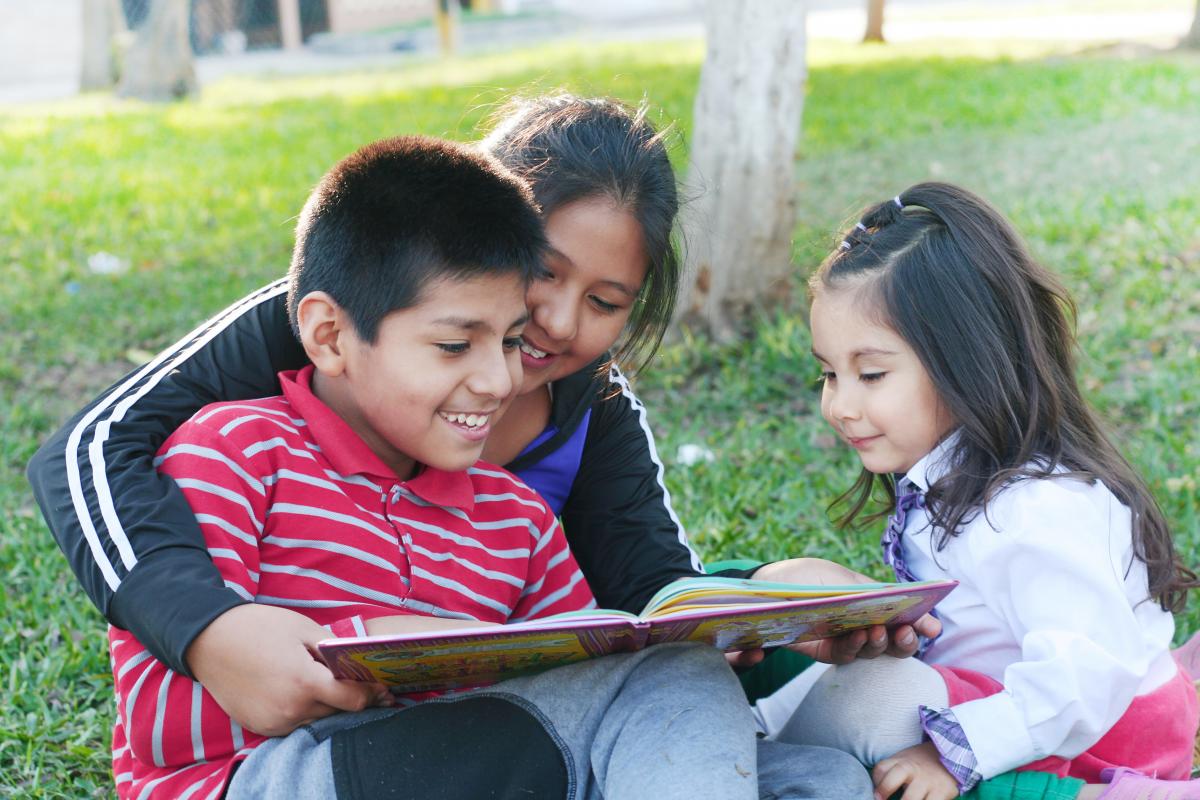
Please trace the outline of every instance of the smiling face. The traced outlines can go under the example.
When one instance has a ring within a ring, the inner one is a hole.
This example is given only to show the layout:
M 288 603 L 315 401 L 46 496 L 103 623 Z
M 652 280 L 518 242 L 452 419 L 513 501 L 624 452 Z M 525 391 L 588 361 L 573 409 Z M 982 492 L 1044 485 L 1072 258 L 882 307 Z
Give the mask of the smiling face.
M 298 314 L 303 342 L 317 368 L 313 386 L 317 396 L 343 418 L 379 457 L 402 478 L 410 477 L 419 463 L 445 470 L 462 470 L 478 460 L 495 416 L 510 402 L 521 380 L 519 345 L 526 314 L 522 281 L 512 274 L 461 279 L 439 279 L 423 288 L 418 303 L 384 316 L 374 344 L 359 339 L 344 312 L 319 291 L 302 298 Z
M 847 443 L 855 448 L 865 468 L 874 473 L 905 473 L 954 427 L 916 353 L 898 334 L 864 314 L 862 294 L 851 288 L 822 288 L 816 293 L 811 310 L 813 352 L 823 370 L 822 415 Z
M 531 284 L 525 297 L 531 316 L 523 336 L 520 359 L 526 373 L 520 393 L 528 393 L 548 383 L 581 370 L 612 347 L 622 332 L 645 278 L 648 261 L 641 226 L 631 213 L 615 206 L 606 198 L 589 198 L 569 203 L 553 211 L 546 219 L 546 233 L 550 248 L 545 264 L 547 272 Z

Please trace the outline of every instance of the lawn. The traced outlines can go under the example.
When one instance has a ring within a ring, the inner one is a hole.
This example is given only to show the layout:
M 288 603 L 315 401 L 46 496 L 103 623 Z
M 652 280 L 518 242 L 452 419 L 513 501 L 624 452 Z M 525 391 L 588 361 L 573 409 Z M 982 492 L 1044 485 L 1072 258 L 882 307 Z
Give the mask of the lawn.
M 406 131 L 472 139 L 495 103 L 511 92 L 562 87 L 652 102 L 662 123 L 675 120 L 676 163 L 683 163 L 702 48 L 694 40 L 652 44 L 548 45 L 513 53 L 409 65 L 403 70 L 264 82 L 226 80 L 194 102 L 159 108 L 95 97 L 8 112 L 0 119 L 0 575 L 0 656 L 8 701 L 0 715 L 0 796 L 76 797 L 108 794 L 111 686 L 102 620 L 79 591 L 30 498 L 21 470 L 40 442 L 87 398 L 211 313 L 286 269 L 294 217 L 314 182 L 331 163 L 365 141 Z M 834 241 L 832 232 L 861 208 L 928 176 L 963 183 L 988 197 L 1009 214 L 1044 261 L 1062 275 L 1080 303 L 1081 380 L 1133 463 L 1148 477 L 1190 564 L 1200 558 L 1200 193 L 1200 58 L 1172 53 L 1061 52 L 1040 43 L 994 45 L 813 46 L 801 158 L 796 286 Z M 693 337 L 666 348 L 637 385 L 649 402 L 673 497 L 696 545 L 710 558 L 822 554 L 883 578 L 875 537 L 834 532 L 824 508 L 854 477 L 855 458 L 836 444 L 816 415 L 815 376 L 798 287 L 791 307 L 762 314 L 747 342 L 721 347 Z M 113 253 L 127 268 L 113 275 L 95 274 L 87 263 L 97 253 Z M 709 447 L 716 459 L 688 466 L 675 462 L 684 443 Z M 1200 603 L 1180 619 L 1181 632 L 1200 628 Z

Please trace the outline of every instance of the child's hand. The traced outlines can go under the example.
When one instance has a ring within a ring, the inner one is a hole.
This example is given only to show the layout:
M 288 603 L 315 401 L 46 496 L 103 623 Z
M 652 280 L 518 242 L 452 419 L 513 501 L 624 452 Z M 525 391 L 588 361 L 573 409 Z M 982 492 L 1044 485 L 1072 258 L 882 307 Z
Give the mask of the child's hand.
M 903 625 L 888 629 L 883 626 L 875 626 L 828 639 L 789 645 L 788 648 L 824 663 L 845 664 L 860 658 L 873 658 L 885 654 L 899 658 L 908 657 L 916 653 L 919 643 L 916 633 L 930 638 L 940 632 L 940 623 L 930 615 L 924 615 L 913 626 Z M 797 558 L 765 565 L 754 573 L 753 579 L 814 585 L 836 585 L 874 583 L 873 579 L 828 560 L 813 558 Z
M 357 711 L 373 704 L 391 704 L 391 697 L 380 684 L 336 680 L 326 666 L 314 660 L 310 652 L 318 641 L 329 637 L 329 631 L 308 618 L 287 609 L 257 604 L 247 604 L 234 607 L 215 619 L 194 641 L 186 653 L 188 667 L 224 710 L 243 727 L 267 736 L 282 736 L 304 724 L 339 711 Z
M 960 794 L 957 782 L 941 763 L 936 749 L 932 743 L 926 742 L 904 750 L 891 757 L 877 763 L 872 772 L 876 800 L 886 800 L 903 788 L 902 800 L 951 800 Z

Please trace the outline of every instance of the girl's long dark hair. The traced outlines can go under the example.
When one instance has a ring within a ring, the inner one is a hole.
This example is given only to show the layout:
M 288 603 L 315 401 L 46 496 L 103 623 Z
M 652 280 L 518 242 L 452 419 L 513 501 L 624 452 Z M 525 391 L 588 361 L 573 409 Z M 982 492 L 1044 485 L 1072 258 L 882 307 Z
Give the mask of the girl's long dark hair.
M 1059 469 L 1088 482 L 1099 480 L 1132 512 L 1134 554 L 1147 566 L 1150 594 L 1165 610 L 1181 611 L 1187 590 L 1200 586 L 1194 573 L 1180 562 L 1164 516 L 1147 486 L 1113 445 L 1079 390 L 1076 378 L 1075 305 L 1057 278 L 1034 260 L 1016 231 L 998 211 L 973 193 L 945 183 L 929 182 L 913 186 L 895 198 L 871 207 L 809 282 L 813 292 L 859 282 L 880 315 L 880 322 L 895 330 L 917 353 L 942 402 L 958 426 L 958 436 L 949 456 L 952 469 L 931 487 L 925 498 L 933 523 L 943 531 L 939 549 L 1008 482 L 1019 477 L 1046 478 Z M 850 525 L 869 507 L 876 486 L 894 501 L 892 478 L 863 471 L 855 483 L 835 504 L 848 507 L 840 523 Z
M 561 206 L 580 200 L 604 198 L 633 215 L 639 223 L 648 260 L 645 279 L 612 362 L 623 362 L 635 372 L 654 357 L 674 312 L 682 267 L 673 235 L 679 204 L 676 182 L 662 134 L 649 122 L 645 104 L 635 110 L 615 100 L 559 94 L 512 101 L 501 110 L 492 132 L 481 146 L 528 183 L 546 218 Z

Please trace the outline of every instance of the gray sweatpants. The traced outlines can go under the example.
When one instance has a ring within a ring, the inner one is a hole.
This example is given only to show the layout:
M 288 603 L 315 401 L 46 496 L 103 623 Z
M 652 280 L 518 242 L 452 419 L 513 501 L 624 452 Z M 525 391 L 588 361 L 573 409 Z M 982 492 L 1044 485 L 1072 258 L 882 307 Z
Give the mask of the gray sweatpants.
M 506 788 L 499 777 L 487 796 L 560 796 L 570 800 L 637 798 L 709 798 L 729 800 L 740 798 L 870 798 L 873 790 L 867 773 L 852 757 L 837 751 L 759 740 L 741 689 L 718 650 L 703 645 L 677 644 L 601 658 L 400 709 L 379 709 L 334 715 L 258 746 L 238 769 L 226 795 L 231 800 L 307 800 L 312 797 L 354 800 L 359 796 L 415 797 L 432 795 L 404 769 L 405 752 L 406 720 L 412 720 L 411 735 L 430 739 L 430 727 L 416 724 L 422 719 L 446 719 L 433 736 L 446 739 L 444 749 L 453 751 L 457 739 L 481 731 L 465 729 L 454 712 L 480 700 L 518 707 L 535 726 L 528 743 L 505 741 L 506 729 L 497 730 L 486 744 L 510 748 L 508 758 L 540 758 L 534 768 L 562 769 L 563 779 L 558 789 Z M 370 787 L 347 789 L 347 759 L 337 753 L 347 734 L 370 732 L 353 738 L 354 757 L 372 773 Z M 455 779 L 459 764 L 451 760 L 439 772 Z M 552 743 L 553 760 L 536 748 L 541 739 Z M 488 766 L 491 772 L 505 772 L 505 761 Z M 463 753 L 460 767 L 469 771 L 471 756 Z M 477 796 L 478 789 L 460 789 L 461 796 Z M 451 797 L 455 793 L 442 787 L 438 797 Z M 487 728 L 489 717 L 485 717 L 473 727 Z

